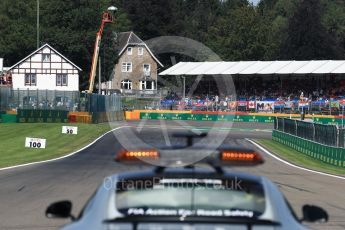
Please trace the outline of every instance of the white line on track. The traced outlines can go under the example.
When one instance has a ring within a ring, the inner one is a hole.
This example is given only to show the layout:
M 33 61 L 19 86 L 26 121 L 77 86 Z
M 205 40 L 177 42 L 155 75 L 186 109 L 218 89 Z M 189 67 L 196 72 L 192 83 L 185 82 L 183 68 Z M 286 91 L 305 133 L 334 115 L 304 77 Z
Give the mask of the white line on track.
M 253 141 L 247 138 L 245 139 L 257 147 L 268 155 L 277 160 L 285 164 L 298 169 L 310 172 L 311 173 L 327 176 L 339 179 L 345 180 L 345 177 L 335 175 L 321 172 L 305 168 L 301 167 L 286 161 L 278 157 L 274 154 L 270 152 L 266 149 L 260 145 Z
M 160 124 L 162 127 L 162 131 L 165 142 L 165 143 L 167 146 L 171 146 L 171 144 L 168 133 L 168 129 L 166 124 L 164 120 L 160 120 Z
M 103 134 L 96 139 L 92 142 L 82 148 L 67 155 L 60 157 L 48 160 L 41 161 L 18 165 L 2 168 L 0 168 L 0 172 L 1 171 L 18 168 L 23 167 L 30 166 L 38 164 L 51 162 L 59 160 L 70 157 L 86 149 L 91 146 L 106 135 L 117 130 L 124 128 L 135 128 L 132 126 L 121 126 L 116 128 L 115 128 Z M 327 176 L 339 179 L 341 179 L 345 180 L 345 177 L 343 177 L 326 173 L 321 172 L 308 169 L 295 165 L 282 159 L 271 153 L 267 150 L 258 144 L 251 140 L 247 138 L 245 139 L 263 151 L 270 156 L 283 163 L 295 168 L 313 173 Z M 170 127 L 168 126 L 169 129 L 184 129 L 187 127 Z M 145 128 L 151 128 L 155 129 L 160 127 L 152 126 L 145 126 L 144 124 Z
M 109 133 L 110 133 L 116 130 L 127 127 L 131 127 L 129 126 L 121 126 L 116 128 L 115 128 L 103 134 L 96 139 L 92 142 L 82 148 L 67 155 L 65 155 L 61 157 L 56 158 L 48 160 L 33 162 L 30 163 L 17 165 L 3 168 L 0 168 L 0 171 L 22 167 L 34 165 L 38 164 L 51 162 L 66 158 L 67 158 L 74 155 L 83 150 L 91 146 L 99 140 Z
M 0 167 L 0 171 L 1 171 L 18 168 L 23 167 L 30 166 L 38 164 L 46 163 L 55 161 L 70 157 L 86 149 L 91 146 L 106 135 L 122 128 L 134 128 L 134 126 L 121 126 L 116 128 L 115 128 L 103 134 L 96 139 L 92 142 L 82 148 L 71 153 L 60 157 L 47 160 L 34 162 L 23 164 L 12 166 L 1 168 Z M 156 126 L 145 126 L 141 127 L 141 128 L 145 127 L 146 128 L 160 128 L 160 126 L 154 127 Z M 183 129 L 185 128 L 179 127 L 169 127 L 169 129 Z
M 159 125 L 154 125 L 148 126 L 144 124 L 143 125 L 135 126 L 128 125 L 126 126 L 121 126 L 113 129 L 103 134 L 96 139 L 92 142 L 82 148 L 71 153 L 60 157 L 47 160 L 34 162 L 23 164 L 12 166 L 1 168 L 0 167 L 0 171 L 1 171 L 18 168 L 23 167 L 30 166 L 38 164 L 51 162 L 59 160 L 70 157 L 82 151 L 91 146 L 99 140 L 109 133 L 113 132 L 122 128 L 134 128 L 136 127 L 141 129 L 144 128 L 161 129 L 161 126 Z M 192 127 L 188 126 L 190 127 L 182 127 L 170 126 L 166 126 L 166 128 L 173 129 L 187 129 Z M 194 128 L 200 130 L 202 130 L 197 127 Z

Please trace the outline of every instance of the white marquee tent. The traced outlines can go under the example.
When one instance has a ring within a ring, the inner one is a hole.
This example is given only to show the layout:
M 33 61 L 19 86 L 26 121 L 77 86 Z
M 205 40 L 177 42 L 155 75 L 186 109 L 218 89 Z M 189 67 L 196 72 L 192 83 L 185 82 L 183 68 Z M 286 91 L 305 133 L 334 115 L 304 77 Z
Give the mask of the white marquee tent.
M 280 75 L 295 74 L 340 74 L 345 73 L 345 60 L 313 60 L 309 61 L 250 61 L 228 62 L 181 62 L 158 74 L 162 76 L 167 75 L 255 75 L 271 75 L 276 74 Z

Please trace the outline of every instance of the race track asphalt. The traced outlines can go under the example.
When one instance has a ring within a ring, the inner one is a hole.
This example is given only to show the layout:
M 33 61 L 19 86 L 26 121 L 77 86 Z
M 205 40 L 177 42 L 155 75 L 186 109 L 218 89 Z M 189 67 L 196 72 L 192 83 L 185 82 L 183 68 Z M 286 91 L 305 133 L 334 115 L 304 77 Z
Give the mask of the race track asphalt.
M 89 197 L 102 182 L 103 178 L 112 174 L 132 170 L 140 170 L 148 166 L 129 166 L 116 163 L 112 160 L 116 153 L 121 147 L 117 137 L 125 136 L 130 140 L 132 136 L 128 136 L 129 130 L 146 143 L 156 145 L 163 145 L 168 142 L 175 143 L 181 143 L 181 139 L 171 138 L 171 133 L 192 128 L 197 131 L 206 131 L 215 124 L 211 122 L 190 122 L 186 123 L 149 121 L 147 122 L 133 122 L 114 124 L 112 126 L 127 126 L 120 129 L 108 134 L 88 148 L 70 157 L 47 163 L 0 171 L 0 229 L 56 229 L 63 224 L 68 222 L 68 220 L 47 219 L 44 215 L 45 209 L 51 202 L 66 199 L 73 201 L 73 213 L 77 214 Z M 330 220 L 327 224 L 309 225 L 312 229 L 329 229 L 336 230 L 345 229 L 345 180 L 330 177 L 316 174 L 291 167 L 280 162 L 256 148 L 265 158 L 265 164 L 257 167 L 249 167 L 235 168 L 235 170 L 248 172 L 266 176 L 277 184 L 290 202 L 297 213 L 301 217 L 301 208 L 303 204 L 314 204 L 325 208 L 330 216 Z M 236 123 L 230 128 L 225 125 L 217 129 L 227 135 L 224 143 L 236 146 L 242 146 L 254 148 L 245 138 L 255 139 L 260 138 L 271 138 L 271 124 Z

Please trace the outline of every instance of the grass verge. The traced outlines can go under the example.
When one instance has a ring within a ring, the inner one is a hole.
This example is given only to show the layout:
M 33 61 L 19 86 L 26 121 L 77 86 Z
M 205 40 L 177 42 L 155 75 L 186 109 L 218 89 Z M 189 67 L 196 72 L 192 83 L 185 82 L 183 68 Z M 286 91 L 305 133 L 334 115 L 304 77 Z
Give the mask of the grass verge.
M 62 134 L 62 126 L 65 124 L 47 123 L 16 123 L 14 124 L 0 124 L 0 168 L 21 164 L 38 161 L 50 159 L 62 156 L 77 150 L 85 146 L 110 129 L 109 125 L 107 123 L 103 124 L 69 124 L 69 125 L 78 127 L 78 135 L 72 135 Z M 41 149 L 25 148 L 25 137 L 46 138 L 46 149 Z
M 319 161 L 309 156 L 295 150 L 289 147 L 275 141 L 271 140 L 263 139 L 259 139 L 261 140 L 255 140 L 256 142 L 264 147 L 271 152 L 285 160 L 299 166 L 310 169 L 323 172 L 332 174 L 345 175 L 345 169 L 339 168 L 341 167 L 336 167 Z

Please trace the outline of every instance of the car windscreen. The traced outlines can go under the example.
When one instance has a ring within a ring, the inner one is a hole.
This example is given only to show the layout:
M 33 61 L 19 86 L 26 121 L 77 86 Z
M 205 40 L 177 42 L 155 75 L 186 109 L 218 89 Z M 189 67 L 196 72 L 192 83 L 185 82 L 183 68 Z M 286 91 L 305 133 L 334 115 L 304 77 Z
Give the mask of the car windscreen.
M 135 216 L 181 216 L 234 217 L 246 217 L 250 218 L 260 216 L 265 210 L 265 199 L 264 190 L 260 182 L 245 180 L 237 178 L 217 179 L 177 178 L 149 178 L 145 179 L 120 181 L 117 183 L 116 208 L 126 216 L 134 215 Z

